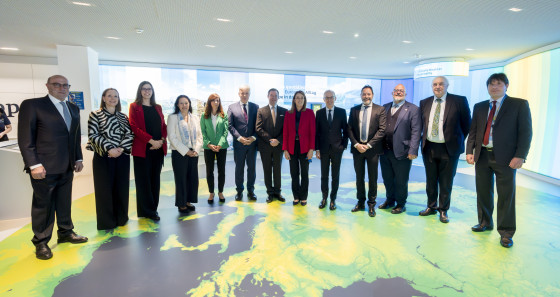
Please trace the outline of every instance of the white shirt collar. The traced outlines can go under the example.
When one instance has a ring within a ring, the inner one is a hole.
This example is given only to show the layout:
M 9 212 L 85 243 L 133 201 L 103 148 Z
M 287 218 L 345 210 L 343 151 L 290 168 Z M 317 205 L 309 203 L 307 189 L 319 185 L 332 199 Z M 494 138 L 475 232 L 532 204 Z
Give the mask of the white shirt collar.
M 448 93 L 447 92 L 440 98 L 442 101 L 442 103 L 446 101 L 446 98 Z M 436 95 L 434 93 L 434 102 L 437 98 L 438 99 Z
M 66 98 L 62 101 L 61 101 L 50 94 L 48 94 L 49 98 L 52 102 L 52 103 L 56 105 L 56 104 L 60 104 L 60 102 L 66 102 L 67 100 L 67 98 Z

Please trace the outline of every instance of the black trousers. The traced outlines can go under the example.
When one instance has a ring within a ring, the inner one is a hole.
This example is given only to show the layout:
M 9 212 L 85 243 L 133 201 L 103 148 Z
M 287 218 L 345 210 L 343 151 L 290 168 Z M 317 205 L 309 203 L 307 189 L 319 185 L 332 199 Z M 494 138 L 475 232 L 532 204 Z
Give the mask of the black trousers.
M 279 146 L 259 149 L 263 168 L 264 180 L 265 185 L 267 190 L 267 195 L 272 196 L 279 196 L 281 193 L 281 168 L 282 164 L 283 152 L 280 144 Z
M 45 179 L 33 179 L 30 174 L 31 183 L 33 190 L 32 207 L 31 211 L 32 227 L 34 235 L 32 239 L 33 244 L 48 243 L 52 236 L 52 232 L 54 227 L 55 215 L 57 223 L 59 237 L 69 235 L 72 231 L 74 227 L 71 217 L 71 200 L 73 175 L 73 171 L 69 168 L 65 173 L 59 174 L 47 174 Z
M 300 151 L 300 145 L 299 140 L 295 140 L 295 146 L 294 151 L 295 155 L 290 154 L 290 158 L 289 162 L 290 166 L 290 171 L 292 182 L 292 189 L 294 200 L 307 200 L 308 195 L 309 179 L 309 162 L 307 158 L 307 153 L 301 154 Z
M 392 150 L 385 150 L 383 155 L 380 156 L 380 163 L 383 180 L 386 191 L 387 202 L 390 204 L 396 203 L 396 207 L 403 207 L 405 206 L 408 194 L 408 185 L 409 175 L 411 168 L 412 161 L 406 157 L 400 160 L 396 158 Z
M 428 199 L 427 205 L 428 207 L 442 211 L 447 211 L 450 206 L 450 200 L 454 177 L 455 176 L 458 163 L 459 156 L 450 156 L 444 143 L 434 143 L 427 140 L 423 154 L 423 159 L 426 175 L 426 191 Z M 438 205 L 438 187 L 439 189 L 439 208 Z
M 221 193 L 223 192 L 225 181 L 225 167 L 226 163 L 227 149 L 222 149 L 218 151 L 220 152 L 215 152 L 209 149 L 204 149 L 204 158 L 206 166 L 206 176 L 208 187 L 210 193 L 214 193 L 214 159 L 217 163 L 218 173 L 218 192 Z
M 365 167 L 367 163 L 368 179 L 368 190 L 367 194 L 368 204 L 373 204 L 374 206 L 377 195 L 378 164 L 379 155 L 375 154 L 371 148 L 364 153 L 354 152 L 353 155 L 354 166 L 356 174 L 357 198 L 360 204 L 364 204 L 366 199 L 365 182 Z
M 137 213 L 138 217 L 149 217 L 156 216 L 159 202 L 160 184 L 160 177 L 163 164 L 164 153 L 162 149 L 152 150 L 147 149 L 145 158 L 135 156 L 133 157 L 137 203 Z
M 336 200 L 339 185 L 340 169 L 343 151 L 337 152 L 330 150 L 322 151 L 320 152 L 321 176 L 321 186 L 322 196 L 324 200 L 328 197 L 329 187 L 328 180 L 329 182 L 329 170 L 332 166 L 332 172 L 331 191 L 330 200 Z
M 187 205 L 187 203 L 198 203 L 198 189 L 199 185 L 198 170 L 198 162 L 199 156 L 195 157 L 183 156 L 175 150 L 172 150 L 172 165 L 174 174 L 176 191 L 175 192 L 175 206 L 179 207 L 183 207 Z
M 128 220 L 129 194 L 130 164 L 130 155 L 122 154 L 116 158 L 111 158 L 107 156 L 100 156 L 95 152 L 92 163 L 95 194 L 95 198 L 97 221 L 97 229 L 102 230 L 111 229 L 116 227 L 125 225 Z
M 502 237 L 513 237 L 516 230 L 515 197 L 516 191 L 515 189 L 516 171 L 507 165 L 497 164 L 493 153 L 483 148 L 475 166 L 478 216 L 478 222 L 482 225 L 492 226 L 493 222 L 492 218 L 494 206 L 494 175 L 496 179 L 496 185 L 498 197 L 497 210 L 497 230 Z

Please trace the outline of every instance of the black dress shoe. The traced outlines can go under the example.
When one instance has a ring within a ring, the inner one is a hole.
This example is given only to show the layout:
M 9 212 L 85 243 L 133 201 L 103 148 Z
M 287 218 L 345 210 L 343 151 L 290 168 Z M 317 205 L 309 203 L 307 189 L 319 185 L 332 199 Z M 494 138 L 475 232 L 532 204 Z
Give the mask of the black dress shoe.
M 449 223 L 449 219 L 447 215 L 447 211 L 440 211 L 440 216 L 439 218 L 440 222 L 445 223 Z
M 368 203 L 368 215 L 371 217 L 375 217 L 376 215 L 375 208 L 375 204 Z
M 298 200 L 294 200 L 293 203 L 294 206 L 299 204 L 301 202 Z
M 257 200 L 257 196 L 253 193 L 255 192 L 250 192 L 249 191 L 248 196 L 249 201 L 255 201 Z
M 191 211 L 193 211 L 197 208 L 195 206 L 191 204 L 192 205 L 186 205 L 186 208 Z
M 401 213 L 406 211 L 406 207 L 400 207 L 398 206 L 394 208 L 391 211 L 392 214 L 401 214 Z
M 188 213 L 189 211 L 188 207 L 184 206 L 186 207 L 178 207 L 178 211 L 181 213 Z
M 269 203 L 273 202 L 274 198 L 272 195 L 269 195 L 266 201 L 268 203 Z
M 508 248 L 512 247 L 513 243 L 513 241 L 511 237 L 501 237 L 500 243 L 503 247 Z
M 214 199 L 208 199 L 208 204 L 213 204 L 214 203 Z
M 478 224 L 474 226 L 470 229 L 474 232 L 483 232 L 488 230 L 492 230 L 493 228 L 493 226 L 490 226 Z
M 387 199 L 385 202 L 378 206 L 380 207 L 377 208 L 381 209 L 385 209 L 390 208 L 394 206 L 395 206 L 395 205 L 394 201 L 393 203 L 388 203 Z
M 360 203 L 356 204 L 355 206 L 351 211 L 351 212 L 364 211 L 365 209 L 365 205 Z
M 280 194 L 279 193 L 276 197 L 277 200 L 281 202 L 285 202 L 285 198 Z
M 149 216 L 148 218 L 154 221 L 159 221 L 160 219 L 159 215 L 155 214 L 157 215 Z
M 324 197 L 321 201 L 319 207 L 318 205 L 319 209 L 321 209 L 325 208 L 327 203 L 327 199 L 325 198 Z
M 226 199 L 225 201 L 225 198 L 222 193 L 220 193 L 218 194 L 219 198 L 219 202 L 221 203 L 225 203 Z
M 238 192 L 235 196 L 235 201 L 241 201 L 243 197 L 243 196 L 242 192 Z
M 83 236 L 78 235 L 74 232 L 72 231 L 70 234 L 62 237 L 59 237 L 57 241 L 59 243 L 64 243 L 69 242 L 75 244 L 88 242 L 88 238 Z
M 331 200 L 329 207 L 329 208 L 331 211 L 336 209 L 336 204 L 334 200 Z
M 419 215 L 422 216 L 426 216 L 433 215 L 437 213 L 437 210 L 433 209 L 429 207 L 424 210 L 419 212 Z
M 41 260 L 47 260 L 53 257 L 51 250 L 46 243 L 40 243 L 36 245 L 36 257 Z
M 307 204 L 307 200 L 301 200 L 300 204 L 302 205 L 300 206 L 306 206 Z

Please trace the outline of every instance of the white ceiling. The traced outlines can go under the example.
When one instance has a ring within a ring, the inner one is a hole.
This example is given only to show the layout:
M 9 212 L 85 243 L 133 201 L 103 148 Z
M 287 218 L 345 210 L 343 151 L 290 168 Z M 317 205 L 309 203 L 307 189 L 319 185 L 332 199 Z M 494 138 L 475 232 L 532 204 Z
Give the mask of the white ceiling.
M 534 49 L 560 41 L 560 0 L 523 1 L 519 0 L 400 0 L 387 1 L 375 0 L 259 0 L 80 0 L 94 5 L 89 7 L 75 5 L 69 0 L 0 0 L 0 47 L 18 47 L 19 51 L 0 51 L 0 55 L 56 57 L 56 44 L 87 46 L 98 52 L 100 60 L 182 65 L 194 67 L 212 67 L 290 72 L 321 73 L 378 77 L 412 76 L 413 68 L 422 60 L 445 57 L 462 57 L 473 66 L 500 62 Z M 511 7 L 523 8 L 521 12 L 508 11 Z M 231 22 L 218 22 L 217 18 L 231 19 Z M 142 34 L 135 33 L 136 27 L 145 30 Z M 118 40 L 106 39 L 110 36 L 122 38 Z M 323 34 L 326 29 L 334 34 Z M 407 45 L 404 40 L 413 41 Z

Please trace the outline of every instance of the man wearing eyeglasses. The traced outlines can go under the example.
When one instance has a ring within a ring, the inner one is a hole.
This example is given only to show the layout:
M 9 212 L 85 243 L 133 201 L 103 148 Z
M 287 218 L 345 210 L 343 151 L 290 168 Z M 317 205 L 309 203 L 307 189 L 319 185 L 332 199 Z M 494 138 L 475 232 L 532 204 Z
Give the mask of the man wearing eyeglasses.
M 67 79 L 60 75 L 55 75 L 48 78 L 47 83 L 48 95 L 44 97 L 24 100 L 20 107 L 18 122 L 18 143 L 24 161 L 25 169 L 30 175 L 33 192 L 31 216 L 34 235 L 32 241 L 36 248 L 36 258 L 43 260 L 51 259 L 53 255 L 47 244 L 51 238 L 56 214 L 58 229 L 58 243 L 82 243 L 87 242 L 88 238 L 76 234 L 73 230 L 74 226 L 71 217 L 71 201 L 73 172 L 79 172 L 83 169 L 80 137 L 80 119 L 79 108 L 67 100 L 70 86 Z
M 422 127 L 421 118 L 418 107 L 411 103 L 405 101 L 406 95 L 406 90 L 403 84 L 398 84 L 394 89 L 392 93 L 393 101 L 384 105 L 387 116 L 385 134 L 382 144 L 384 150 L 384 154 L 380 156 L 380 162 L 383 180 L 386 191 L 387 200 L 378 207 L 384 209 L 394 207 L 391 211 L 392 214 L 400 214 L 406 210 L 405 206 L 408 193 L 408 182 L 412 161 L 417 158 Z

